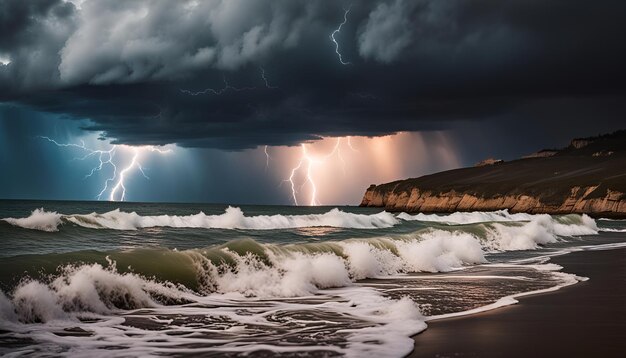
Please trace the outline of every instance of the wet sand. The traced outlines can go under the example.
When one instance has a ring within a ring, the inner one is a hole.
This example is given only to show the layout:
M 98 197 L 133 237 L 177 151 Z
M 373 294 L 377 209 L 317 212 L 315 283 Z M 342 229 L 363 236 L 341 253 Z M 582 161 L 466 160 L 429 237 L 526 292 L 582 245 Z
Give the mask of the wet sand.
M 414 337 L 416 347 L 409 357 L 626 357 L 626 248 L 617 250 L 577 252 L 552 258 L 551 262 L 564 266 L 563 271 L 591 279 L 553 292 L 518 298 L 518 304 L 470 316 L 445 319 L 429 322 L 427 330 Z

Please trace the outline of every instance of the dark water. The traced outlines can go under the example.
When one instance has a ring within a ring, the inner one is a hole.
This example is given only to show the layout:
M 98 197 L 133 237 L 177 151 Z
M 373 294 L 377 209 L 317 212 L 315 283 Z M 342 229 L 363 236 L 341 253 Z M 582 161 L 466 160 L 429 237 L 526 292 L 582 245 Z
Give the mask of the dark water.
M 410 336 L 424 329 L 429 319 L 508 304 L 520 293 L 553 289 L 576 282 L 581 279 L 549 263 L 549 255 L 587 248 L 610 248 L 625 243 L 626 222 L 599 220 L 577 215 L 557 216 L 495 213 L 456 213 L 448 216 L 393 214 L 370 208 L 342 207 L 297 207 L 135 203 L 0 201 L 0 300 L 0 353 L 19 355 L 79 355 L 100 356 L 155 355 L 347 356 L 402 356 L 413 349 Z

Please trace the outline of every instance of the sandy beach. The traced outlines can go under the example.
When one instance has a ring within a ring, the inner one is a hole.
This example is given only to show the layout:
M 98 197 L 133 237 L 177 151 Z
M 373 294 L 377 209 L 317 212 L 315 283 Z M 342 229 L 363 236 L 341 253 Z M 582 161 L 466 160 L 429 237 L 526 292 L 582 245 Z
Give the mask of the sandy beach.
M 589 278 L 589 280 L 553 292 L 518 298 L 518 304 L 469 316 L 431 321 L 427 330 L 414 337 L 416 347 L 409 357 L 528 357 L 532 356 L 559 357 L 623 357 L 626 351 L 626 248 L 617 250 L 577 252 L 552 258 L 551 262 L 561 265 L 564 272 L 572 273 Z

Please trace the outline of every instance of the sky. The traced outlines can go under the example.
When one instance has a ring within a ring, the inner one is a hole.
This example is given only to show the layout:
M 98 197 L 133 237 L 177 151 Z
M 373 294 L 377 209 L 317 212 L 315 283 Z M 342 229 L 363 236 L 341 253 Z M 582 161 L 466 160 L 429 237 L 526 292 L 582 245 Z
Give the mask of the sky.
M 0 0 L 0 198 L 87 200 L 110 200 L 309 205 L 358 204 L 366 186 L 473 164 L 488 157 L 509 160 L 544 148 L 565 147 L 571 138 L 594 135 L 624 128 L 626 113 L 626 41 L 626 5 L 623 1 L 535 0 L 406 0 L 368 1 L 294 0 L 129 1 L 91 0 Z

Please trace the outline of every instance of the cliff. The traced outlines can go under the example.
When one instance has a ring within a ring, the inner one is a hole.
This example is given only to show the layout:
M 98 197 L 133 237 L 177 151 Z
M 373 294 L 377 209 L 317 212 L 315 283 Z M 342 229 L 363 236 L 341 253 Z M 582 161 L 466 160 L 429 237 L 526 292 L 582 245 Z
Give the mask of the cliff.
M 391 211 L 422 212 L 486 211 L 506 209 L 512 212 L 561 214 L 572 213 L 586 213 L 593 216 L 626 218 L 626 131 L 619 131 L 608 135 L 576 139 L 567 147 L 547 156 L 534 156 L 507 162 L 500 162 L 496 165 L 485 165 L 459 169 L 378 185 L 371 185 L 365 193 L 360 206 L 381 207 Z

